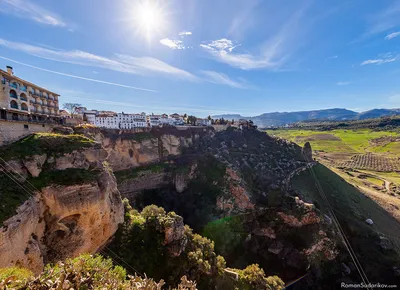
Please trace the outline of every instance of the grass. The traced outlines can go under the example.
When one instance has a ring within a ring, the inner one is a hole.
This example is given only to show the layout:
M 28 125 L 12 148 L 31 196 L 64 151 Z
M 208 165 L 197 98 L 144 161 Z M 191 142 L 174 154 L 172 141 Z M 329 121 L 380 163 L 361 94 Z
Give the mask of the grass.
M 361 193 L 357 188 L 348 183 L 341 177 L 322 165 L 317 165 L 313 169 L 317 178 L 349 240 L 357 256 L 363 265 L 369 278 L 373 281 L 385 280 L 385 273 L 379 273 L 376 269 L 389 269 L 399 260 L 400 244 L 400 225 L 394 218 L 375 202 Z M 323 213 L 327 213 L 328 206 L 321 197 L 315 185 L 315 182 L 309 171 L 305 171 L 293 179 L 292 184 L 295 189 L 299 190 L 306 199 L 316 204 Z M 395 251 L 382 251 L 379 245 L 379 239 L 378 234 L 383 234 L 391 240 L 395 247 Z M 370 226 L 364 222 L 368 218 L 372 219 L 374 224 Z
M 43 171 L 37 178 L 30 178 L 25 182 L 19 183 L 28 187 L 27 192 L 24 190 L 8 177 L 4 174 L 0 174 L 0 225 L 7 219 L 16 214 L 16 209 L 32 196 L 34 189 L 28 183 L 32 184 L 36 189 L 40 190 L 43 188 L 52 184 L 68 186 L 69 185 L 88 183 L 96 180 L 98 172 L 81 169 L 70 168 L 62 171 Z
M 273 135 L 290 140 L 297 143 L 302 147 L 307 140 L 307 138 L 312 139 L 310 142 L 313 150 L 321 150 L 332 153 L 354 153 L 377 152 L 388 153 L 396 155 L 400 155 L 400 144 L 392 142 L 384 146 L 376 146 L 372 147 L 369 140 L 385 136 L 397 136 L 398 134 L 394 132 L 384 131 L 374 131 L 370 129 L 342 130 L 322 131 L 291 129 L 284 129 L 282 130 L 267 130 L 268 135 Z M 335 140 L 324 140 L 324 138 L 318 138 L 318 135 L 326 135 L 329 134 L 339 139 Z
M 96 145 L 95 141 L 82 135 L 73 134 L 69 135 L 65 135 L 52 133 L 35 133 L 7 146 L 0 148 L 0 157 L 6 160 L 19 159 L 29 156 L 47 154 L 62 154 L 69 153 L 75 150 L 80 150 L 86 148 L 92 147 Z
M 4 174 L 0 174 L 0 227 L 4 221 L 15 214 L 15 211 L 18 206 L 22 205 L 25 201 L 29 199 L 30 195 L 24 191 L 15 183 L 8 177 Z
M 68 186 L 71 185 L 77 185 L 85 183 L 89 183 L 95 181 L 96 177 L 99 172 L 98 171 L 94 171 L 76 168 L 69 168 L 64 170 L 48 171 L 42 172 L 38 177 L 34 178 L 30 178 L 29 182 L 33 185 L 39 190 L 43 188 L 52 184 Z
M 117 171 L 114 172 L 115 177 L 117 178 L 117 182 L 120 183 L 127 179 L 131 179 L 136 178 L 141 174 L 148 172 L 155 173 L 159 173 L 164 171 L 167 165 L 168 164 L 161 164 L 157 163 L 159 164 L 152 164 L 147 166 L 143 166 L 129 169 Z
M 379 186 L 383 186 L 384 185 L 384 181 L 381 180 L 377 178 L 371 177 L 370 178 L 369 176 L 364 179 L 365 180 Z

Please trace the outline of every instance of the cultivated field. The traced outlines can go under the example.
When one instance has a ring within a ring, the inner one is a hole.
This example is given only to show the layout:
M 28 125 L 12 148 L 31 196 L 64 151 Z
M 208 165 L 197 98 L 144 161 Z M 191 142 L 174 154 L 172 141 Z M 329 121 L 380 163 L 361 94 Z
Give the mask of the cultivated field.
M 283 130 L 267 130 L 268 134 L 287 139 L 297 143 L 298 145 L 303 146 L 305 142 L 310 142 L 313 150 L 314 157 L 320 162 L 334 171 L 347 181 L 373 199 L 400 221 L 400 134 L 389 131 L 373 131 L 372 129 L 338 130 L 323 131 L 294 129 L 285 129 Z

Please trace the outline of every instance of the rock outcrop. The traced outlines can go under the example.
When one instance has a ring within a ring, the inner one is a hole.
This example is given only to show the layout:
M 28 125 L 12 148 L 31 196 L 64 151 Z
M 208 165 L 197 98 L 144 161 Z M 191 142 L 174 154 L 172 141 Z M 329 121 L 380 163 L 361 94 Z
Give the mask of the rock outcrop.
M 28 268 L 36 273 L 42 271 L 45 264 L 88 252 L 93 253 L 106 244 L 123 221 L 124 211 L 116 180 L 112 172 L 103 162 L 107 155 L 104 150 L 90 148 L 86 150 L 76 151 L 58 156 L 41 155 L 28 157 L 22 160 L 13 160 L 8 163 L 13 167 L 12 171 L 20 173 L 20 183 L 29 184 L 25 179 L 37 177 L 37 179 L 46 180 L 46 175 L 70 169 L 74 170 L 78 169 L 88 172 L 94 178 L 66 184 L 64 179 L 59 183 L 55 180 L 51 180 L 49 184 L 44 184 L 40 190 L 31 191 L 31 197 L 17 209 L 17 214 L 5 221 L 0 229 L 0 268 L 15 265 Z
M 306 142 L 303 147 L 302 149 L 302 153 L 304 157 L 304 158 L 307 162 L 311 162 L 313 161 L 312 152 L 311 144 L 308 142 Z
M 159 162 L 169 157 L 179 156 L 182 152 L 182 149 L 191 145 L 201 136 L 212 135 L 215 131 L 211 128 L 186 128 L 178 129 L 174 127 L 167 127 L 165 128 L 154 128 L 142 132 L 132 133 L 115 130 L 103 130 L 100 137 L 98 132 L 95 138 L 100 139 L 104 149 L 108 152 L 108 156 L 107 160 L 114 171 L 124 170 L 130 168 L 137 167 Z

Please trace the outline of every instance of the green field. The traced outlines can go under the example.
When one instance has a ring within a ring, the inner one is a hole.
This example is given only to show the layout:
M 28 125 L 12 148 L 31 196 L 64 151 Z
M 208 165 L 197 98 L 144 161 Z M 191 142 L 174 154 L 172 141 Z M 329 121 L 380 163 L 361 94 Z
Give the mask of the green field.
M 400 156 L 400 146 L 399 142 L 390 142 L 386 144 L 378 145 L 372 145 L 369 141 L 373 139 L 381 137 L 398 136 L 398 133 L 386 131 L 374 131 L 370 129 L 344 130 L 320 131 L 292 129 L 285 129 L 281 130 L 267 130 L 268 135 L 273 135 L 293 141 L 302 146 L 303 146 L 305 142 L 309 141 L 314 151 L 315 150 L 320 150 L 331 153 L 364 153 L 368 152 L 377 153 L 382 153 L 390 155 Z

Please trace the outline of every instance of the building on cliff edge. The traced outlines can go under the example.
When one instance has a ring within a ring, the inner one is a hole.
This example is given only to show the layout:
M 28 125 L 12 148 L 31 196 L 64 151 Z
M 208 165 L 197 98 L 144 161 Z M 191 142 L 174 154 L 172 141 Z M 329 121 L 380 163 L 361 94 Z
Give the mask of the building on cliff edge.
M 12 67 L 8 66 L 6 71 L 0 69 L 1 82 L 0 99 L 0 119 L 7 120 L 37 122 L 58 123 L 60 118 L 59 109 L 59 101 L 58 99 L 60 95 L 51 91 L 15 76 Z

